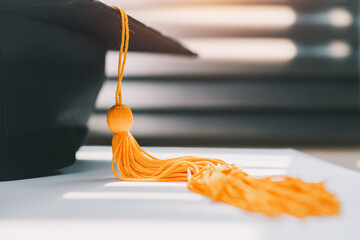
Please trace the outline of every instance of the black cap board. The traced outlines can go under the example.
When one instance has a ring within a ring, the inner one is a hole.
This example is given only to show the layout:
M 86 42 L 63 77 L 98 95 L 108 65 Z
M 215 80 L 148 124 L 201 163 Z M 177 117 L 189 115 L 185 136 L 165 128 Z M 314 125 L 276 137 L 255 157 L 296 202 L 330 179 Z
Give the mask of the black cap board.
M 33 177 L 45 174 L 73 163 L 75 159 L 75 153 L 81 144 L 86 133 L 86 123 L 93 110 L 95 100 L 104 78 L 104 58 L 107 50 L 118 48 L 121 38 L 121 20 L 118 10 L 99 1 L 87 0 L 0 0 L 0 155 L 0 181 Z M 165 36 L 134 19 L 129 16 L 130 38 L 129 51 L 138 51 L 180 54 L 194 56 L 192 52 L 184 48 L 176 41 Z

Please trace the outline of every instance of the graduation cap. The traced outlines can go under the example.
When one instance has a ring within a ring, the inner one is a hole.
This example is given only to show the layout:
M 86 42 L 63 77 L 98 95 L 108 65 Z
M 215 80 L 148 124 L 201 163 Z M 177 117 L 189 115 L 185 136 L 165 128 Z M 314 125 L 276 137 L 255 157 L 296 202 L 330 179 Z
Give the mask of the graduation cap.
M 124 9 L 113 9 L 97 1 L 83 0 L 75 0 L 49 3 L 45 0 L 35 0 L 25 3 L 15 0 L 10 3 L 2 3 L 0 9 L 0 22 L 4 35 L 1 39 L 0 125 L 0 155 L 0 179 L 5 180 L 29 177 L 72 164 L 75 153 L 82 141 L 86 131 L 86 123 L 91 112 L 104 75 L 104 58 L 106 50 L 118 47 L 120 41 L 119 84 L 116 93 L 116 103 L 109 111 L 107 117 L 108 126 L 114 134 L 112 142 L 113 156 L 111 164 L 114 175 L 122 181 L 188 181 L 188 188 L 194 192 L 210 197 L 214 201 L 220 201 L 253 212 L 261 212 L 271 217 L 286 213 L 301 218 L 309 216 L 335 215 L 339 213 L 340 203 L 332 193 L 328 192 L 322 183 L 307 183 L 297 178 L 287 177 L 273 181 L 270 177 L 258 178 L 249 175 L 239 167 L 218 159 L 188 156 L 162 160 L 152 156 L 142 149 L 129 131 L 132 124 L 132 114 L 130 108 L 122 103 L 121 94 L 121 83 L 128 49 L 142 51 L 153 51 L 191 55 L 193 54 L 174 41 L 163 36 L 126 15 Z
M 16 0 L 8 1 L 0 0 L 0 24 L 1 28 L 0 53 L 0 180 L 11 180 L 31 177 L 43 174 L 64 167 L 73 163 L 75 159 L 75 154 L 86 134 L 86 123 L 93 110 L 95 101 L 104 79 L 104 62 L 106 50 L 118 48 L 121 40 L 122 26 L 121 17 L 117 9 L 100 2 L 92 0 L 65 0 L 59 1 L 37 0 Z M 190 55 L 195 55 L 173 40 L 146 26 L 133 18 L 129 17 L 130 36 L 129 51 L 138 51 Z

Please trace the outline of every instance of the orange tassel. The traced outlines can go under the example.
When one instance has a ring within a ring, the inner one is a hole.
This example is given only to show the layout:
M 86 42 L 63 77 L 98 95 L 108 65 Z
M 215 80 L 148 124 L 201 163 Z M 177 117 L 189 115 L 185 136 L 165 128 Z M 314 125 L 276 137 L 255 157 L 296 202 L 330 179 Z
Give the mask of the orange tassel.
M 309 216 L 337 215 L 341 205 L 334 195 L 326 190 L 323 183 L 307 183 L 297 178 L 285 177 L 277 181 L 270 177 L 258 178 L 250 176 L 237 167 L 218 159 L 212 159 L 189 156 L 162 160 L 152 156 L 143 150 L 129 132 L 133 121 L 133 116 L 129 107 L 122 104 L 121 93 L 121 82 L 124 72 L 129 40 L 129 32 L 127 16 L 123 9 L 118 8 L 122 18 L 122 41 L 120 45 L 118 87 L 116 93 L 116 104 L 108 111 L 107 122 L 110 129 L 114 134 L 112 142 L 113 157 L 111 165 L 113 173 L 119 180 L 126 181 L 152 182 L 177 181 L 188 181 L 188 190 L 210 197 L 214 201 L 219 201 L 253 212 L 259 212 L 269 216 L 276 216 L 282 214 L 287 214 L 302 218 Z

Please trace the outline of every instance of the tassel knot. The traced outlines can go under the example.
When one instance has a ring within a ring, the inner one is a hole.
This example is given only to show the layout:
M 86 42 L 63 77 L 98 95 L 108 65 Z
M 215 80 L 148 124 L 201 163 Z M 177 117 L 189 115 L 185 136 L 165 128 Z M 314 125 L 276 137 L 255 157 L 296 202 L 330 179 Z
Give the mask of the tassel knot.
M 114 105 L 108 112 L 107 116 L 107 120 L 108 126 L 112 133 L 116 134 L 114 135 L 125 133 L 129 131 L 131 129 L 133 121 L 133 117 L 132 112 L 128 106 L 126 105 Z

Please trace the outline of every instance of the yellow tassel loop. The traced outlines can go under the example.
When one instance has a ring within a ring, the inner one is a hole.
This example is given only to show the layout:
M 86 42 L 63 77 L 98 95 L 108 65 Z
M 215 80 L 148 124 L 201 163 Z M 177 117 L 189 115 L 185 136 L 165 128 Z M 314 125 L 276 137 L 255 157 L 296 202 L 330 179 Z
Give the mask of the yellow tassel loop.
M 155 181 L 159 182 L 168 181 L 188 181 L 188 190 L 210 197 L 214 201 L 220 201 L 248 211 L 262 213 L 268 216 L 277 216 L 281 214 L 287 214 L 302 218 L 309 216 L 335 215 L 339 213 L 340 203 L 333 194 L 327 191 L 323 183 L 306 183 L 299 179 L 284 176 L 280 180 L 269 177 L 261 178 L 253 177 L 243 172 L 241 168 L 218 159 L 212 159 L 189 156 L 162 160 L 152 156 L 143 150 L 129 132 L 133 121 L 133 116 L 129 106 L 122 105 L 121 92 L 121 83 L 124 72 L 129 40 L 129 32 L 127 16 L 123 9 L 118 8 L 121 14 L 122 22 L 122 36 L 119 55 L 119 66 L 118 87 L 116 91 L 116 104 L 108 111 L 107 120 L 110 130 L 115 134 L 112 141 L 113 158 L 111 164 L 113 173 L 119 180 L 144 182 Z

